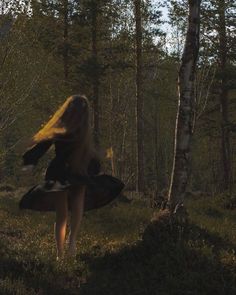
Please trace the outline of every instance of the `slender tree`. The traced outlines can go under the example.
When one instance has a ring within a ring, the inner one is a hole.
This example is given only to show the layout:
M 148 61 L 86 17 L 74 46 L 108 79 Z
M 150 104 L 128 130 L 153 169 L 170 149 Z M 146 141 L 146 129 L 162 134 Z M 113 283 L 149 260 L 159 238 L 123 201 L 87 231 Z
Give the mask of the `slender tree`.
M 94 125 L 94 140 L 96 145 L 99 146 L 99 139 L 100 135 L 99 124 L 99 87 L 100 79 L 99 81 L 98 54 L 98 42 L 97 38 L 98 32 L 98 4 L 96 0 L 92 0 L 91 3 L 91 18 L 92 26 L 91 24 L 92 45 L 92 59 L 94 68 L 93 79 L 93 99 L 94 115 L 93 119 Z
M 194 82 L 199 49 L 200 10 L 200 0 L 188 0 L 189 6 L 188 27 L 183 55 L 179 72 L 178 83 L 179 92 L 178 107 L 176 122 L 175 136 L 174 157 L 170 188 L 169 187 L 168 204 L 171 212 L 177 211 L 179 207 L 183 205 L 184 198 L 189 177 L 190 171 L 190 152 L 192 133 L 192 129 L 194 110 Z
M 143 111 L 143 103 L 144 105 L 142 90 L 143 86 L 142 69 L 143 66 L 142 61 L 142 27 L 141 4 L 141 0 L 134 0 L 135 19 L 136 39 L 136 117 L 137 139 L 137 191 L 144 191 L 144 146 L 143 140 L 144 134 Z
M 211 128 L 216 130 L 218 124 L 220 130 L 214 136 L 220 137 L 221 144 L 219 145 L 220 149 L 218 158 L 221 162 L 219 166 L 219 172 L 221 179 L 217 179 L 216 185 L 220 184 L 220 190 L 226 190 L 231 189 L 233 181 L 232 182 L 234 167 L 232 157 L 232 147 L 231 143 L 232 139 L 231 134 L 232 128 L 231 128 L 233 119 L 232 114 L 234 100 L 231 97 L 231 92 L 235 87 L 233 76 L 235 75 L 235 28 L 235 13 L 236 5 L 234 0 L 202 0 L 202 13 L 201 40 L 202 44 L 201 59 L 201 70 L 205 67 L 207 63 L 215 68 L 215 75 L 211 82 L 207 77 L 203 80 L 207 82 L 207 90 L 209 98 L 208 102 L 205 106 L 200 119 L 207 121 L 205 132 L 210 128 L 209 121 L 211 121 Z M 172 0 L 172 11 L 171 15 L 172 21 L 180 22 L 183 29 L 185 28 L 186 10 L 186 0 L 177 1 Z M 213 124 L 214 119 L 217 114 L 217 120 Z
M 68 55 L 68 30 L 69 26 L 68 21 L 69 23 L 69 11 L 68 4 L 69 6 L 68 0 L 63 0 L 63 55 L 64 71 L 64 75 L 65 83 L 69 82 L 68 81 L 69 66 Z
M 226 25 L 225 14 L 226 8 L 226 4 L 224 0 L 218 1 L 219 22 L 218 26 L 219 44 L 219 60 L 220 76 L 221 76 L 220 83 L 220 93 L 221 117 L 221 136 L 222 152 L 223 174 L 223 188 L 226 190 L 230 188 L 231 176 L 231 171 L 230 148 L 230 131 L 228 127 L 229 125 L 228 99 L 227 79 L 226 75 L 227 53 L 227 46 Z

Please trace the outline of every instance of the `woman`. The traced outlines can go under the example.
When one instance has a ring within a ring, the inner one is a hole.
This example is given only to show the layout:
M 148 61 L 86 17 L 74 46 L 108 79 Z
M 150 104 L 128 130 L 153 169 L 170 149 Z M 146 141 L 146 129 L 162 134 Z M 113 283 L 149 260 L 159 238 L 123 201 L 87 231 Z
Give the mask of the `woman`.
M 90 210 L 103 206 L 118 196 L 124 186 L 122 182 L 115 178 L 104 174 L 100 176 L 100 161 L 94 149 L 91 138 L 91 131 L 89 123 L 89 105 L 86 96 L 75 95 L 68 98 L 43 128 L 39 132 L 34 135 L 30 146 L 24 154 L 23 157 L 24 166 L 23 170 L 29 170 L 36 165 L 40 157 L 54 144 L 56 157 L 50 162 L 46 172 L 45 180 L 42 184 L 32 187 L 29 192 L 24 195 L 20 202 L 20 209 L 29 209 L 43 211 L 56 211 L 55 235 L 57 250 L 57 257 L 59 258 L 63 256 L 67 222 L 69 209 L 71 211 L 71 215 L 69 245 L 69 254 L 73 256 L 76 252 L 76 240 L 82 217 L 84 210 Z

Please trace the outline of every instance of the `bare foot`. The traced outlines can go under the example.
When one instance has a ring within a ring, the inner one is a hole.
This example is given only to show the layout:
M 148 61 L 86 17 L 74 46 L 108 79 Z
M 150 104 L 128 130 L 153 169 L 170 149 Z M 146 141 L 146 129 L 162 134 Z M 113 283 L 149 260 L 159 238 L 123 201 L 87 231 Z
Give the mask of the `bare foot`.
M 63 251 L 57 251 L 56 261 L 60 261 L 64 258 L 64 254 Z

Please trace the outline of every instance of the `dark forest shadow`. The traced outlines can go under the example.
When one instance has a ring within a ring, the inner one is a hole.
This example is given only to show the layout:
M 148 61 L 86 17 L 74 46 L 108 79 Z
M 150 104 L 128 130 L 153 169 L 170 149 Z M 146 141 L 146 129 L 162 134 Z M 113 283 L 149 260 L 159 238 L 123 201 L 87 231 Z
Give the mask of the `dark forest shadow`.
M 81 286 L 81 295 L 90 295 L 94 294 L 98 295 L 109 294 L 116 295 L 121 294 L 125 295 L 144 294 L 169 295 L 173 294 L 178 295 L 189 294 L 200 295 L 209 294 L 230 295 L 236 294 L 235 276 L 233 274 L 233 269 L 222 264 L 220 260 L 220 255 L 221 251 L 233 251 L 234 246 L 216 235 L 212 234 L 201 228 L 195 225 L 190 225 L 188 232 L 181 241 L 167 238 L 156 242 L 154 240 L 142 241 L 131 247 L 127 247 L 115 254 L 108 253 L 103 257 L 96 257 L 88 255 L 82 257 L 89 265 L 91 273 L 86 284 Z

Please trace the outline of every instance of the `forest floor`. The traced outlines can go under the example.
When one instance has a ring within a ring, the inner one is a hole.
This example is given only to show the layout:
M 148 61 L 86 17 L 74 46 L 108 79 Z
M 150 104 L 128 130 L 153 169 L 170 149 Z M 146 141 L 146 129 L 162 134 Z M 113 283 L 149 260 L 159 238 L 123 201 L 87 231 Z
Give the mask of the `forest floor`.
M 145 227 L 149 222 L 154 210 L 148 207 L 145 202 L 138 200 L 129 203 L 119 202 L 96 211 L 86 213 L 83 222 L 78 241 L 78 254 L 76 260 L 56 262 L 53 232 L 54 214 L 49 212 L 45 214 L 18 210 L 18 202 L 22 191 L 5 193 L 1 192 L 0 205 L 0 294 L 28 295 L 41 294 L 121 295 L 206 295 L 232 295 L 236 293 L 236 210 L 224 209 L 222 199 L 218 197 L 202 197 L 198 199 L 191 199 L 186 202 L 190 218 L 190 230 L 188 235 L 174 242 L 168 239 L 168 235 L 153 248 L 142 241 L 142 233 Z

